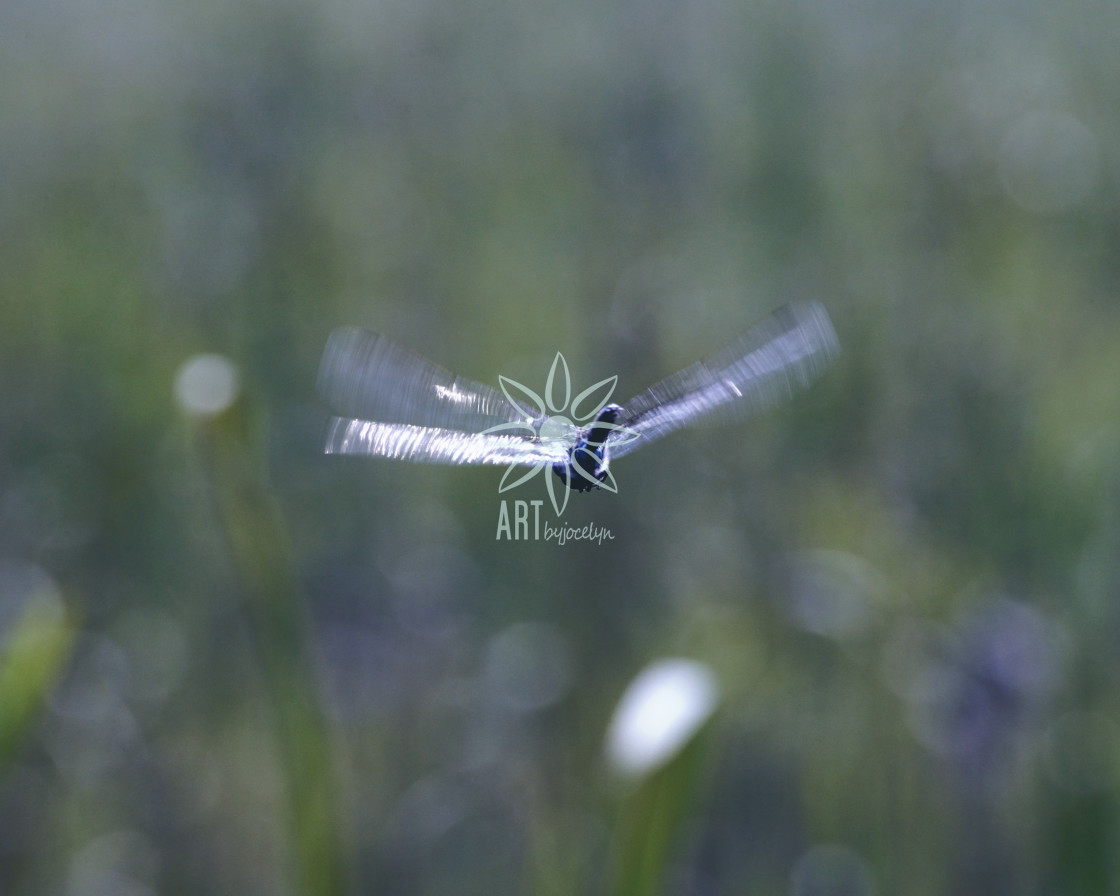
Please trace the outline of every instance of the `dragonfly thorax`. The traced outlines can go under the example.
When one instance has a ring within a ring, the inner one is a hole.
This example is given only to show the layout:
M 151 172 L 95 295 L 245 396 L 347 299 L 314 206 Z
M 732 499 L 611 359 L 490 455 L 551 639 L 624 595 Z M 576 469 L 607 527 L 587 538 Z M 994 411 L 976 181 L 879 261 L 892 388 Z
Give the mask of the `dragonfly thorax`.
M 553 464 L 553 471 L 568 488 L 582 492 L 598 488 L 608 475 L 609 458 L 607 452 L 607 437 L 616 428 L 615 423 L 623 414 L 622 408 L 610 403 L 600 411 L 592 423 L 569 450 L 567 460 Z

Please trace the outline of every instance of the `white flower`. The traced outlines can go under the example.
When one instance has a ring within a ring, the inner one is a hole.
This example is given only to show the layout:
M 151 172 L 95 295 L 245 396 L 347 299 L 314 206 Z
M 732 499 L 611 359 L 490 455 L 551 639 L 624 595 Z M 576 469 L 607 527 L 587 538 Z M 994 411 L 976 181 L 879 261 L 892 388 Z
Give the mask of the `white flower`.
M 181 406 L 192 414 L 205 417 L 215 415 L 225 410 L 236 400 L 239 390 L 237 368 L 224 356 L 216 354 L 200 354 L 189 359 L 181 365 L 175 379 L 175 395 Z
M 673 658 L 653 662 L 637 676 L 624 693 L 616 709 L 607 734 L 606 750 L 609 761 L 618 771 L 630 776 L 639 776 L 660 767 L 680 751 L 710 717 L 718 704 L 719 688 L 714 674 L 708 665 L 693 660 Z

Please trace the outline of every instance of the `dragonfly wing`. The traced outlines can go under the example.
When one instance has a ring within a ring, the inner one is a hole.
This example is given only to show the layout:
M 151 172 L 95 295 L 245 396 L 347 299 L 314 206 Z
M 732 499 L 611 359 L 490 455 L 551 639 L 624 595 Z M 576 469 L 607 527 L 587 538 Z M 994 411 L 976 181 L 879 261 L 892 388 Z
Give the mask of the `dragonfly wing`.
M 456 464 L 532 465 L 567 460 L 567 452 L 561 443 L 519 435 L 496 433 L 472 433 L 448 429 L 335 417 L 331 422 L 325 448 L 327 454 L 373 455 L 417 462 Z
M 318 390 L 335 412 L 345 417 L 424 427 L 475 432 L 503 423 L 520 422 L 539 416 L 544 409 L 515 407 L 502 393 L 488 386 L 461 377 L 402 346 L 386 336 L 352 327 L 343 327 L 332 332 L 323 353 L 318 376 Z
M 747 417 L 789 398 L 795 390 L 809 385 L 831 362 L 838 353 L 838 343 L 829 316 L 819 302 L 791 304 L 778 309 L 725 348 L 654 385 L 628 402 L 618 423 L 641 436 L 610 447 L 611 457 L 618 457 L 686 425 L 709 419 Z

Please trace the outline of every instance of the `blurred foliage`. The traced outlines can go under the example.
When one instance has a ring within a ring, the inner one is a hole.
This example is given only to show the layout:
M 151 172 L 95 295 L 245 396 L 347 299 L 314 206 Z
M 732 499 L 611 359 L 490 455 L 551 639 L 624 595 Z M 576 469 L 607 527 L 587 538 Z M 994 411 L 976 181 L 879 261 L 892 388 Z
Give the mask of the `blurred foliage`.
M 219 514 L 239 573 L 254 634 L 255 657 L 264 681 L 267 701 L 276 716 L 276 737 L 292 825 L 293 863 L 301 892 L 328 895 L 347 891 L 346 857 L 338 810 L 339 790 L 333 770 L 332 753 L 314 683 L 313 648 L 310 623 L 291 562 L 291 547 L 270 490 L 260 473 L 259 453 L 254 450 L 249 415 L 231 391 L 232 403 L 200 421 L 200 444 Z
M 916 4 L 844 0 L 744 3 L 241 2 L 195 4 L 9 0 L 0 7 L 0 877 L 4 894 L 369 892 L 426 893 L 1114 893 L 1120 891 L 1120 612 L 1120 305 L 1119 6 L 1098 0 Z M 786 407 L 744 425 L 678 435 L 617 465 L 620 494 L 575 495 L 564 520 L 610 528 L 605 544 L 495 540 L 500 470 L 431 468 L 320 455 L 326 415 L 313 390 L 325 335 L 340 323 L 380 330 L 473 380 L 542 383 L 558 349 L 580 387 L 618 373 L 620 399 L 711 351 L 780 303 L 818 298 L 832 313 L 845 354 L 826 378 Z M 692 657 L 715 670 L 724 700 L 704 735 L 626 798 L 603 758 L 603 739 L 619 696 L 641 667 L 664 655 Z M 235 364 L 242 392 L 229 417 L 195 420 L 174 397 L 181 365 L 203 351 Z
M 19 740 L 29 728 L 43 701 L 68 659 L 73 628 L 49 579 L 45 581 L 26 568 L 7 566 L 3 571 L 5 595 L 12 598 L 8 608 L 19 609 L 19 618 L 6 627 L 3 653 L 0 657 L 0 767 L 6 765 L 19 747 Z

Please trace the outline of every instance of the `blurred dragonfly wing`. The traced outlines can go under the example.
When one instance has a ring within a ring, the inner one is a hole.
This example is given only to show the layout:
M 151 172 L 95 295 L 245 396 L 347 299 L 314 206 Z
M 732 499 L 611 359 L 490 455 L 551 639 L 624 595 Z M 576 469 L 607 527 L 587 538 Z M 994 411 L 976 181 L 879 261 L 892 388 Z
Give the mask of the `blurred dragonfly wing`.
M 526 426 L 526 435 L 512 435 L 493 433 L 474 433 L 438 428 L 335 417 L 332 421 L 324 450 L 329 454 L 374 455 L 418 462 L 457 464 L 533 465 L 567 460 L 567 450 L 562 442 L 555 440 L 539 440 L 531 437 Z
M 543 414 L 543 409 L 515 407 L 502 393 L 488 386 L 463 378 L 411 351 L 383 335 L 351 327 L 343 327 L 332 332 L 325 348 L 318 375 L 318 387 L 321 395 L 340 416 L 389 423 L 478 432 L 499 424 L 525 421 Z
M 654 385 L 625 404 L 620 422 L 626 429 L 640 433 L 641 437 L 615 446 L 608 441 L 611 458 L 622 456 L 679 428 L 709 419 L 746 417 L 788 399 L 796 389 L 805 387 L 824 370 L 838 353 L 838 343 L 828 314 L 818 302 L 791 304 L 778 309 L 725 348 Z

